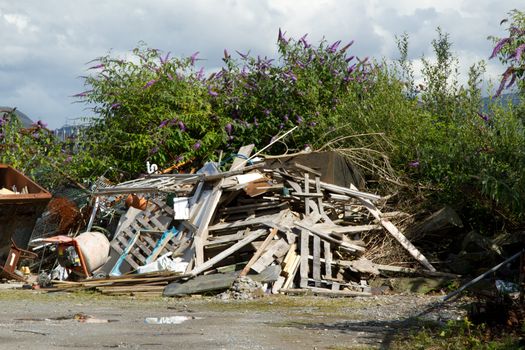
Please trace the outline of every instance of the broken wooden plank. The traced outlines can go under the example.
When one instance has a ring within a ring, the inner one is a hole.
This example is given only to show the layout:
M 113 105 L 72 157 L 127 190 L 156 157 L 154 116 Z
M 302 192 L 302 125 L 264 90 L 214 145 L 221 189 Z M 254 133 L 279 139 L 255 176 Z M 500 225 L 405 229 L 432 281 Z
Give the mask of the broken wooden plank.
M 320 261 L 321 249 L 321 240 L 318 236 L 314 236 L 313 239 L 313 255 L 312 274 L 316 288 L 320 286 L 321 276 L 321 265 Z
M 234 234 L 224 235 L 219 236 L 215 237 L 208 237 L 208 241 L 204 242 L 204 246 L 217 245 L 234 242 L 237 241 L 241 240 L 244 236 L 246 232 L 245 230 L 241 230 Z
M 299 227 L 303 230 L 306 230 L 319 237 L 332 243 L 334 243 L 352 252 L 364 252 L 366 249 L 360 246 L 339 240 L 326 234 L 325 233 L 315 229 L 311 225 L 310 227 L 306 225 L 299 221 L 295 221 L 294 224 Z
M 367 231 L 382 229 L 382 226 L 373 224 L 369 225 L 343 226 L 334 224 L 324 223 L 318 223 L 313 226 L 314 229 L 322 231 L 328 234 L 341 234 L 348 233 L 353 234 L 351 233 L 369 232 Z
M 242 271 L 241 270 L 240 276 L 246 276 L 250 270 L 252 266 L 260 257 L 266 249 L 277 233 L 279 231 L 275 228 L 270 229 L 270 233 L 249 261 Z
M 283 285 L 283 288 L 289 288 L 295 278 L 298 269 L 301 262 L 301 256 L 296 254 L 293 258 L 289 270 L 290 271 Z
M 280 217 L 284 214 L 282 212 L 276 214 L 261 216 L 252 219 L 240 220 L 232 222 L 220 223 L 214 225 L 209 227 L 209 231 L 216 231 L 230 229 L 252 226 L 278 222 Z M 286 211 L 288 210 L 283 210 Z
M 207 261 L 195 267 L 190 273 L 193 276 L 197 275 L 203 272 L 212 267 L 216 264 L 222 260 L 240 249 L 258 238 L 268 232 L 262 228 L 261 230 L 254 231 L 240 241 L 215 256 Z
M 308 262 L 309 250 L 309 234 L 307 230 L 301 230 L 300 237 L 301 238 L 300 243 L 300 288 L 306 288 L 308 284 L 308 280 L 309 266 Z
M 369 199 L 360 198 L 359 199 L 365 207 L 396 240 L 418 261 L 430 271 L 435 272 L 436 270 L 430 263 L 427 259 L 406 237 L 397 229 L 397 227 L 388 220 L 381 217 L 381 213 Z
M 256 272 L 260 272 L 261 271 L 268 266 L 277 259 L 282 258 L 286 254 L 289 249 L 290 245 L 285 241 L 286 240 L 282 238 L 276 241 L 274 245 L 267 249 L 267 251 L 252 265 L 251 269 Z
M 331 269 L 332 261 L 332 255 L 330 243 L 326 241 L 323 241 L 324 254 L 325 264 L 325 278 L 332 278 L 332 267 Z
M 250 144 L 241 147 L 238 152 L 238 156 L 234 159 L 230 168 L 231 171 L 236 170 L 242 169 L 245 165 L 247 163 L 247 159 L 252 152 L 254 148 L 254 144 Z
M 339 291 L 313 287 L 307 287 L 309 288 L 293 289 L 284 289 L 284 288 L 280 290 L 281 293 L 290 294 L 314 294 L 339 297 L 367 296 L 371 296 L 373 294 L 367 292 L 347 291 Z
M 304 192 L 302 192 L 306 195 L 304 199 L 305 205 L 305 215 L 309 216 L 308 215 L 310 211 L 310 198 L 308 195 L 310 191 L 309 190 L 309 175 L 308 173 L 304 173 L 304 181 L 305 183 L 304 188 Z
M 296 251 L 297 245 L 296 243 L 293 243 L 290 247 L 284 259 L 282 264 L 283 268 L 283 273 L 284 275 L 288 275 L 291 271 L 291 266 L 297 255 Z
M 320 186 L 325 189 L 338 194 L 347 195 L 355 198 L 373 200 L 377 200 L 381 199 L 381 196 L 365 192 L 359 191 L 353 184 L 351 188 L 347 188 L 327 183 L 321 181 Z M 315 184 L 316 181 L 310 180 L 311 183 Z
M 299 169 L 304 170 L 302 171 L 308 172 L 318 177 L 322 176 L 323 175 L 319 172 L 309 167 L 299 163 L 295 162 L 294 161 L 293 166 L 294 166 Z

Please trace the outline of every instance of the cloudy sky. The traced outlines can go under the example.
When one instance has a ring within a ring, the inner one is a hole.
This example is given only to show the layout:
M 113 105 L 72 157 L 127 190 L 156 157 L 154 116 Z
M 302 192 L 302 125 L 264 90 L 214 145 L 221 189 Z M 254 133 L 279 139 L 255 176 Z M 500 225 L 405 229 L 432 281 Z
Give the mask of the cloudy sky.
M 180 56 L 188 56 L 198 50 L 202 59 L 199 63 L 209 70 L 219 67 L 223 49 L 275 56 L 277 31 L 280 27 L 290 36 L 299 37 L 308 32 L 311 41 L 315 42 L 324 37 L 329 41 L 341 40 L 345 41 L 356 40 L 352 51 L 359 56 L 397 58 L 394 36 L 406 32 L 410 35 L 411 55 L 415 61 L 423 55 L 431 56 L 430 43 L 436 35 L 435 29 L 439 26 L 449 34 L 464 71 L 473 62 L 488 59 L 493 45 L 487 39 L 488 35 L 504 36 L 504 28 L 498 24 L 511 9 L 525 10 L 524 0 L 367 0 L 171 0 L 85 0 L 0 0 L 0 106 L 15 106 L 35 121 L 40 119 L 48 123 L 51 129 L 90 115 L 82 105 L 75 103 L 71 96 L 84 90 L 80 76 L 86 74 L 87 61 L 110 52 L 124 57 L 141 40 L 150 46 Z M 503 69 L 495 62 L 489 61 L 486 79 L 496 79 Z

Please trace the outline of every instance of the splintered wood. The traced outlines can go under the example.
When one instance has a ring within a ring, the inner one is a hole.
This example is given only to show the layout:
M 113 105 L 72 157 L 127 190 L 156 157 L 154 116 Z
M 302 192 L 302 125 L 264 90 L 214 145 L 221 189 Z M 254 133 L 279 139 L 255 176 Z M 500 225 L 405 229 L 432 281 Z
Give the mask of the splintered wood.
M 297 162 L 284 166 L 268 166 L 264 163 L 252 164 L 247 160 L 253 149 L 253 145 L 242 148 L 228 171 L 221 172 L 214 163 L 208 163 L 194 175 L 159 174 L 127 183 L 103 189 L 108 194 L 120 193 L 154 193 L 157 198 L 146 211 L 129 212 L 124 216 L 111 244 L 112 257 L 103 269 L 113 276 L 106 279 L 57 284 L 61 289 L 84 288 L 95 288 L 104 293 L 114 294 L 139 293 L 160 293 L 169 281 L 177 281 L 177 288 L 190 278 L 197 291 L 212 288 L 198 281 L 203 275 L 218 274 L 242 276 L 265 276 L 264 281 L 270 283 L 272 292 L 325 294 L 331 296 L 371 295 L 365 280 L 386 271 L 440 275 L 426 258 L 374 204 L 381 196 L 361 191 L 354 186 L 343 187 L 321 181 L 322 169 Z M 375 264 L 361 256 L 367 249 L 361 235 L 370 231 L 382 231 L 386 235 L 392 235 L 414 258 L 424 269 L 419 269 Z M 146 264 L 150 264 L 170 252 L 184 268 L 178 274 L 166 272 L 153 275 L 131 275 L 133 271 Z M 183 218 L 164 203 L 159 203 L 159 192 L 184 197 L 185 213 Z M 189 294 L 193 290 L 188 283 Z M 348 216 L 348 211 L 356 215 Z

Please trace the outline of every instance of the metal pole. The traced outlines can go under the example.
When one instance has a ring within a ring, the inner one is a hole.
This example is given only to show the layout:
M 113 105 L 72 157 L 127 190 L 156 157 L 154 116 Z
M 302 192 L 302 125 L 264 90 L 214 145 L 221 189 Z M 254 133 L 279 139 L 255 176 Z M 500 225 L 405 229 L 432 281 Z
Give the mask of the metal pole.
M 467 283 L 455 291 L 445 296 L 442 300 L 443 302 L 446 301 L 455 296 L 470 286 L 478 282 L 491 273 L 496 271 L 506 264 L 514 260 L 523 254 L 523 251 L 521 251 L 507 259 L 501 263 L 495 266 L 486 272 Z

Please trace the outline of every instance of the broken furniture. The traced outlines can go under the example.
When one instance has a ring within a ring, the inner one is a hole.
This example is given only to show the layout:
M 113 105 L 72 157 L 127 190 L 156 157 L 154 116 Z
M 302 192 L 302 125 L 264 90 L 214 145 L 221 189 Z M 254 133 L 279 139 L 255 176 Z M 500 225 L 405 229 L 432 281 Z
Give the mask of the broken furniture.
M 18 263 L 20 259 L 36 259 L 38 254 L 22 249 L 17 246 L 13 240 L 11 240 L 11 247 L 7 256 L 7 258 L 3 266 L 0 266 L 0 278 L 10 279 L 25 282 L 26 278 L 22 275 L 16 273 Z

